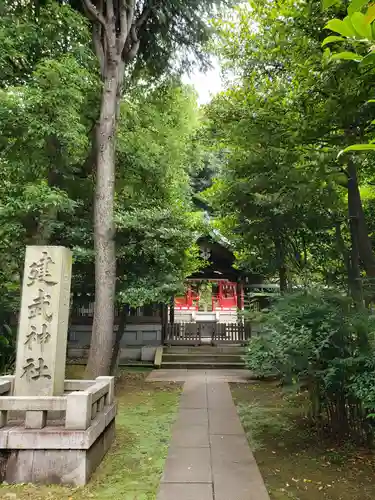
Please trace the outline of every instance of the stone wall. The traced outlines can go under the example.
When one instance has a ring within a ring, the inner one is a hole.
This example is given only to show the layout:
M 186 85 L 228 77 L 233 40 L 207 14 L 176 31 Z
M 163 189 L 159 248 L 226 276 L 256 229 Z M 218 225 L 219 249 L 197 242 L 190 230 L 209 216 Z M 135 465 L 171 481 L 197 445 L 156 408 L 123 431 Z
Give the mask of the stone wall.
M 155 323 L 148 324 L 144 323 L 137 324 L 131 323 L 127 325 L 121 344 L 120 361 L 133 360 L 152 361 L 157 347 L 161 344 L 162 333 L 161 332 L 161 324 Z M 88 354 L 88 348 L 90 344 L 92 325 L 86 324 L 73 323 L 69 328 L 68 345 L 68 360 L 86 359 Z M 115 330 L 117 329 L 117 325 L 115 325 Z
M 152 324 L 131 324 L 127 325 L 121 344 L 122 348 L 137 346 L 150 345 L 156 346 L 161 344 L 161 325 L 156 323 Z M 68 342 L 69 347 L 84 348 L 90 345 L 91 334 L 92 326 L 88 324 L 72 324 L 69 329 Z M 113 329 L 117 330 L 117 324 Z

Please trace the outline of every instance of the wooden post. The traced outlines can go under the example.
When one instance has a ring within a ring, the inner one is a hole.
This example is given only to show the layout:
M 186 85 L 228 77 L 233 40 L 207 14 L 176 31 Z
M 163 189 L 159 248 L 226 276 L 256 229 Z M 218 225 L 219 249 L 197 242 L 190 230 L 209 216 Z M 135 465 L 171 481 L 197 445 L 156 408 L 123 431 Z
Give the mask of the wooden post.
M 174 310 L 175 304 L 175 298 L 174 294 L 171 298 L 170 305 L 170 309 L 169 322 L 170 324 L 174 324 L 175 320 L 175 308 Z
M 163 345 L 165 342 L 167 329 L 168 319 L 168 306 L 165 304 L 161 304 L 160 306 L 161 326 L 161 341 Z

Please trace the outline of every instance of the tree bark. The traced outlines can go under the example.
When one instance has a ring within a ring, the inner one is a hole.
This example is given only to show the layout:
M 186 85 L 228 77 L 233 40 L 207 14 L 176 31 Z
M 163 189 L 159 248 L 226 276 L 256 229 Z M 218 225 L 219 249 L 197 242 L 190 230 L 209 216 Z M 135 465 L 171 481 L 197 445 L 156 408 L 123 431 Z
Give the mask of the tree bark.
M 358 199 L 359 193 L 356 173 L 356 169 L 354 163 L 350 161 L 348 165 L 348 206 L 349 224 L 351 240 L 350 263 L 350 273 L 349 280 L 351 293 L 353 300 L 359 309 L 363 306 L 363 299 L 362 282 L 360 272 L 360 256 L 359 241 L 360 237 L 359 226 L 359 212 Z
M 162 344 L 164 344 L 166 337 L 168 325 L 168 309 L 166 304 L 161 303 L 160 305 L 160 309 L 161 329 L 161 338 Z
M 286 293 L 288 289 L 287 270 L 285 262 L 285 252 L 283 243 L 281 238 L 278 234 L 275 240 L 276 256 L 277 266 L 279 274 L 279 279 L 280 291 L 282 294 Z
M 127 306 L 123 306 L 120 313 L 119 322 L 118 328 L 115 336 L 113 346 L 110 367 L 110 374 L 114 376 L 116 374 L 119 362 L 120 348 L 122 339 L 125 332 L 127 321 L 128 316 L 127 311 Z
M 351 287 L 351 257 L 350 253 L 346 247 L 342 234 L 340 221 L 336 220 L 335 222 L 334 220 L 335 232 L 336 244 L 339 254 L 341 254 L 345 266 L 348 283 L 348 288 L 350 293 Z
M 286 293 L 288 288 L 287 275 L 287 271 L 285 265 L 281 265 L 279 268 L 279 275 L 280 287 L 280 291 L 283 295 L 284 294 Z
M 95 278 L 95 302 L 93 328 L 88 362 L 85 376 L 92 378 L 110 373 L 113 342 L 114 308 L 116 275 L 116 257 L 114 235 L 115 156 L 115 142 L 116 126 L 119 115 L 122 86 L 125 72 L 125 66 L 136 57 L 140 43 L 138 36 L 140 29 L 149 18 L 153 4 L 147 0 L 136 17 L 135 0 L 82 0 L 82 5 L 87 17 L 92 23 L 92 40 L 99 63 L 103 84 L 99 123 L 97 124 L 95 140 L 96 188 L 94 214 Z
M 95 279 L 95 301 L 93 326 L 90 350 L 86 373 L 88 379 L 103 375 L 107 375 L 110 371 L 113 342 L 114 309 L 116 274 L 116 257 L 114 236 L 115 232 L 114 223 L 115 164 L 115 141 L 116 125 L 117 95 L 120 77 L 116 61 L 111 61 L 107 68 L 101 102 L 101 109 L 96 139 L 97 144 L 96 169 L 96 188 L 94 212 Z
M 174 324 L 175 320 L 175 296 L 173 295 L 170 301 L 170 311 L 169 320 L 170 324 Z
M 348 177 L 348 199 L 349 217 L 355 217 L 357 226 L 356 229 L 358 237 L 358 249 L 360 258 L 368 277 L 375 278 L 375 258 L 372 247 L 372 244 L 369 236 L 359 189 L 357 175 L 357 170 L 354 162 L 350 160 L 347 167 Z

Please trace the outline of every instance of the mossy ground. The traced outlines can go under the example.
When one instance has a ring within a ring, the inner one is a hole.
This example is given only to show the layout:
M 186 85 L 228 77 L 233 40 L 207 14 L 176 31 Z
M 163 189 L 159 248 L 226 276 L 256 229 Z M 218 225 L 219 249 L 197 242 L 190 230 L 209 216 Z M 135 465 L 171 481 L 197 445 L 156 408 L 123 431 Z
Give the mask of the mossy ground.
M 266 484 L 272 500 L 370 500 L 375 498 L 375 456 L 373 452 L 359 448 L 353 444 L 347 443 L 338 444 L 329 441 L 312 427 L 304 416 L 306 411 L 306 400 L 304 395 L 288 396 L 274 383 L 264 382 L 246 385 L 236 384 L 231 385 L 232 392 L 251 447 L 254 451 L 257 462 Z
M 162 472 L 170 438 L 171 425 L 176 417 L 181 387 L 175 384 L 164 383 L 150 383 L 144 382 L 148 372 L 140 370 L 127 370 L 122 372 L 116 383 L 118 410 L 116 421 L 116 441 L 87 486 L 83 488 L 71 488 L 52 486 L 19 485 L 15 486 L 0 485 L 0 500 L 86 500 L 90 499 L 107 500 L 154 500 Z M 82 368 L 69 367 L 67 376 L 78 379 Z

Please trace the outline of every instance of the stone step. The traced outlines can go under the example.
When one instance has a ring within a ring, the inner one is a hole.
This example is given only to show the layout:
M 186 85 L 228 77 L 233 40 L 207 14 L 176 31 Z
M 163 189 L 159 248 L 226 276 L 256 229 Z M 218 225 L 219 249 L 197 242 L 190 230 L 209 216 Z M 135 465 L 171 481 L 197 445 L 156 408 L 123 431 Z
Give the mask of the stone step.
M 189 362 L 194 361 L 202 363 L 207 363 L 212 364 L 218 362 L 233 363 L 242 362 L 242 353 L 235 354 L 217 353 L 212 353 L 194 352 L 192 353 L 163 353 L 163 362 Z
M 220 362 L 210 363 L 195 361 L 186 362 L 180 361 L 168 361 L 164 362 L 163 360 L 161 367 L 165 369 L 200 369 L 204 370 L 211 369 L 238 369 L 245 368 L 245 364 L 242 362 Z
M 164 353 L 172 354 L 195 353 L 205 353 L 214 354 L 218 353 L 229 354 L 236 354 L 241 355 L 245 352 L 244 348 L 240 346 L 226 345 L 219 345 L 215 346 L 205 345 L 199 345 L 197 346 L 165 346 L 163 350 Z

